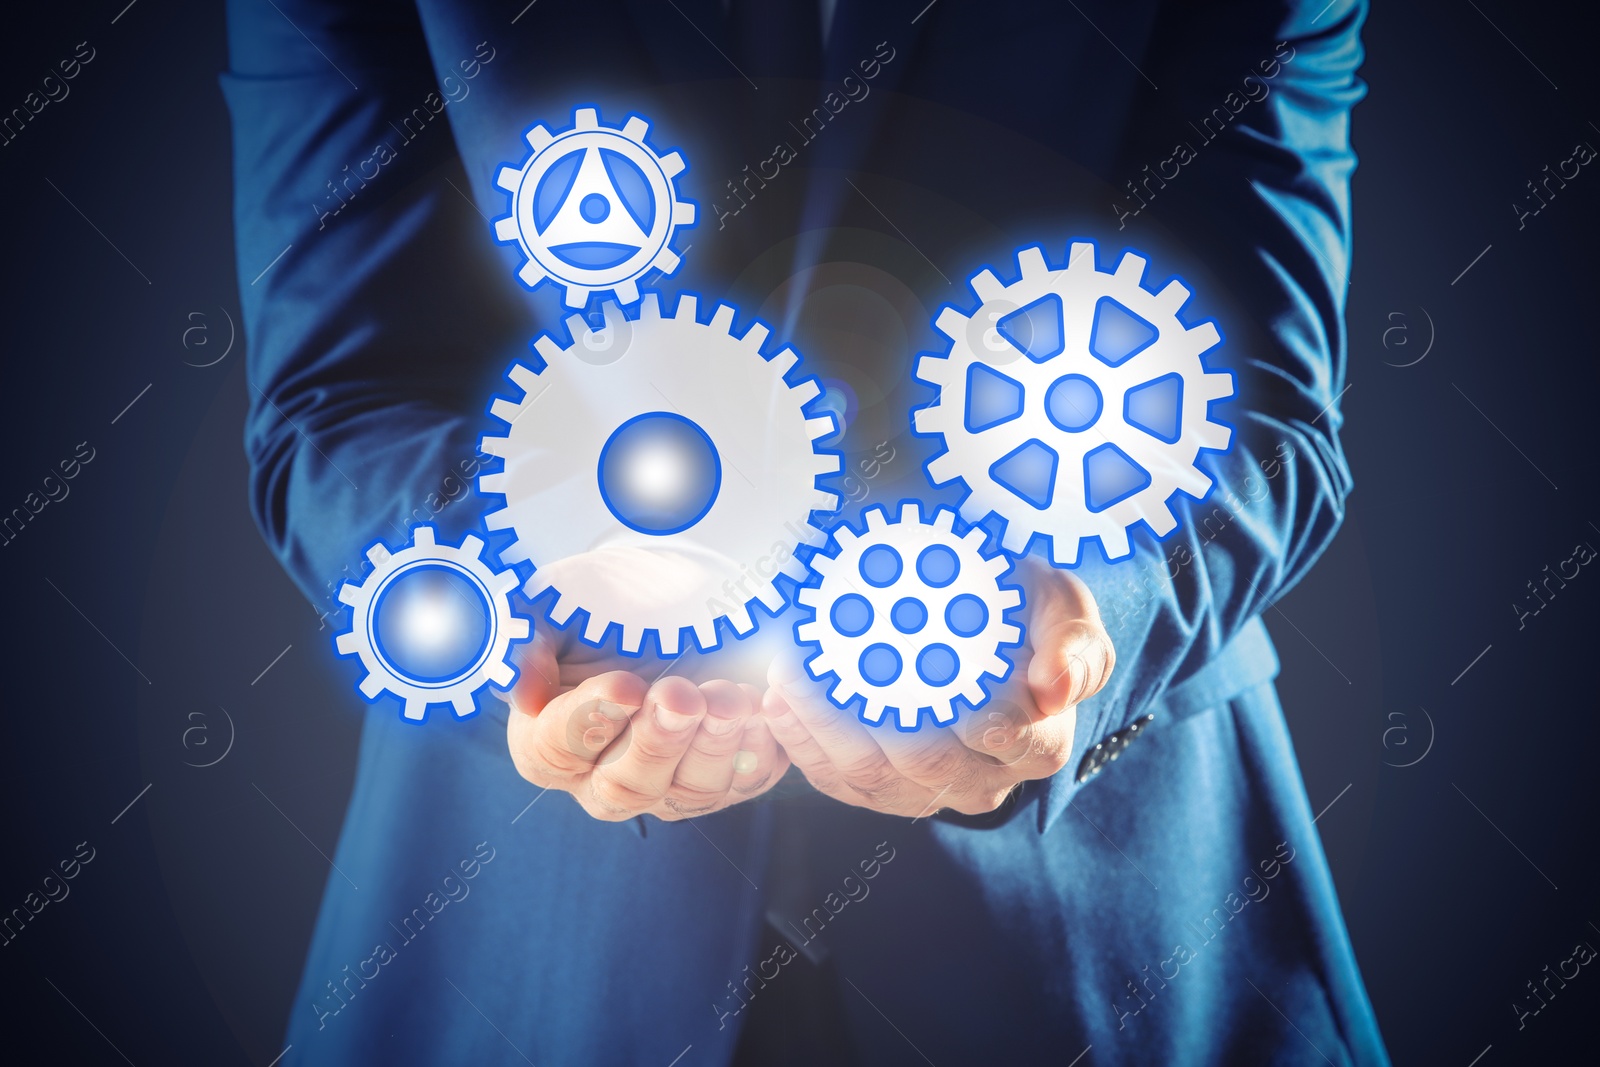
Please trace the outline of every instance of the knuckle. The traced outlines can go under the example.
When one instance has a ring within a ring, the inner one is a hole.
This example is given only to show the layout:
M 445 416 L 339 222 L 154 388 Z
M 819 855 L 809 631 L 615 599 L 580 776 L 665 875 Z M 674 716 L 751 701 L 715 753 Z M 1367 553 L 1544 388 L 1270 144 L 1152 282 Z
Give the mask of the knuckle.
M 682 788 L 674 787 L 662 800 L 662 805 L 677 816 L 690 817 L 705 814 L 715 809 L 721 802 L 724 796 L 723 792 L 692 788 Z
M 595 806 L 620 818 L 625 818 L 644 810 L 656 799 L 602 770 L 597 770 L 589 777 L 589 799 Z

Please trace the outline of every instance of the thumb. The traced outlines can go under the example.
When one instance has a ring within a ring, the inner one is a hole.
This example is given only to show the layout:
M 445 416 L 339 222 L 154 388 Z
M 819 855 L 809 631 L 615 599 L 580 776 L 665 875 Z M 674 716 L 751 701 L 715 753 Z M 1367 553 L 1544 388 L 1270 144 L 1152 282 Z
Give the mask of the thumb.
M 547 628 L 536 622 L 532 640 L 520 649 L 518 657 L 519 674 L 511 689 L 504 697 L 514 710 L 536 717 L 549 702 L 561 693 L 559 664 L 557 660 L 555 642 Z
M 1029 632 L 1033 655 L 1027 671 L 1030 690 L 1039 709 L 1047 715 L 1054 715 L 1098 693 L 1109 679 L 1115 665 L 1115 651 L 1089 587 L 1074 574 L 1027 559 L 1020 566 L 1032 607 Z

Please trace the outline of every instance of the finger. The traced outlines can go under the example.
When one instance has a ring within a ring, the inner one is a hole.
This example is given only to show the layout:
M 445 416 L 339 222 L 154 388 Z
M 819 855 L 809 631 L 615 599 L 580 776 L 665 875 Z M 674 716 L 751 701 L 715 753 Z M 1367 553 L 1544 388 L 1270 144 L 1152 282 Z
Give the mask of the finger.
M 750 798 L 765 792 L 779 781 L 789 766 L 789 758 L 781 748 L 764 718 L 758 715 L 745 722 L 739 749 L 735 757 L 731 793 L 738 798 Z M 753 690 L 753 700 L 760 701 L 761 695 L 751 687 L 744 687 Z
M 750 697 L 736 683 L 721 680 L 702 683 L 699 688 L 706 706 L 706 714 L 691 740 L 687 751 L 678 764 L 664 803 L 679 815 L 694 815 L 710 811 L 720 804 L 731 785 L 735 772 L 736 755 L 742 745 L 744 727 L 754 710 Z
M 561 691 L 560 668 L 557 659 L 557 643 L 546 627 L 536 623 L 531 641 L 519 648 L 517 654 L 518 677 L 504 697 L 513 708 L 531 715 L 536 715 Z
M 763 697 L 761 712 L 773 736 L 791 762 L 800 769 L 812 786 L 825 795 L 849 804 L 865 806 L 864 798 L 847 786 L 827 755 L 797 717 L 782 694 L 777 689 L 768 689 Z
M 638 710 L 647 689 L 642 678 L 626 672 L 611 672 L 590 679 L 548 701 L 535 713 L 528 713 L 518 701 L 508 719 L 508 741 L 516 768 L 529 780 L 547 786 L 587 776 L 610 744 L 625 731 L 631 716 Z
M 849 713 L 838 708 L 826 696 L 825 685 L 810 679 L 796 654 L 786 653 L 775 659 L 769 671 L 769 682 L 783 697 L 787 705 L 838 773 L 843 782 L 863 796 L 875 810 L 897 810 L 916 801 L 920 791 L 895 768 L 870 730 Z
M 946 806 L 970 814 L 992 811 L 1014 780 L 997 764 L 981 759 L 949 728 L 927 727 L 915 732 L 886 731 L 881 741 L 885 754 L 898 774 L 915 785 L 922 805 L 910 814 L 920 818 Z
M 1025 684 L 1008 684 L 981 709 L 963 717 L 957 726 L 962 743 L 980 759 L 1007 773 L 1015 780 L 1028 780 L 1047 777 L 1061 769 L 1069 759 L 1076 721 L 1076 707 L 1070 707 L 1053 716 L 1045 716 L 1032 709 L 1032 698 Z
M 698 687 L 682 677 L 670 676 L 656 680 L 646 693 L 638 713 L 630 718 L 626 732 L 613 742 L 589 776 L 588 799 L 594 807 L 614 818 L 657 807 L 672 784 L 673 776 L 706 713 L 706 702 Z
M 1039 713 L 1052 716 L 1094 695 L 1105 685 L 1115 664 L 1115 652 L 1089 588 L 1074 574 L 1027 560 L 1024 573 L 1032 607 L 1028 632 L 1033 653 L 1026 675 Z

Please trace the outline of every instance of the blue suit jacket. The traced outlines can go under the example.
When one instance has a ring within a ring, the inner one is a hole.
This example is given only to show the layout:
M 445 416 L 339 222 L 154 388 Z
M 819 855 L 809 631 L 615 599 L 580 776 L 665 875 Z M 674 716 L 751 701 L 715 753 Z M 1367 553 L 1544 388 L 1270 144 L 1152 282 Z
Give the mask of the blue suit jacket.
M 1119 649 L 1110 688 L 1080 707 L 1073 760 L 989 818 L 890 819 L 788 791 L 688 823 L 598 824 L 561 793 L 544 796 L 517 776 L 504 749 L 505 707 L 491 700 L 477 719 L 407 727 L 387 704 L 369 714 L 354 792 L 289 1031 L 299 1062 L 726 1063 L 748 1009 L 798 952 L 828 955 L 842 978 L 853 1040 L 868 1062 L 1066 1063 L 1089 1046 L 1095 1063 L 1385 1063 L 1272 686 L 1277 663 L 1259 614 L 1305 573 L 1334 534 L 1351 481 L 1337 440 L 1350 238 L 1348 112 L 1359 97 L 1361 3 L 1187 4 L 1086 0 L 1076 5 L 840 1 L 819 78 L 847 101 L 806 126 L 817 89 L 769 79 L 737 62 L 718 0 L 386 5 L 354 0 L 233 0 L 227 96 L 234 118 L 238 258 L 250 351 L 252 502 L 264 534 L 319 612 L 335 612 L 337 584 L 358 576 L 363 546 L 426 519 L 456 534 L 479 520 L 471 494 L 485 403 L 529 338 L 559 321 L 558 293 L 520 291 L 486 221 L 505 209 L 493 173 L 522 155 L 521 132 L 536 120 L 565 126 L 575 105 L 598 104 L 609 122 L 636 111 L 691 161 L 684 185 L 701 210 L 684 268 L 665 284 L 760 308 L 781 333 L 807 330 L 796 293 L 819 263 L 906 307 L 904 338 L 833 369 L 860 397 L 847 457 L 888 443 L 911 454 L 909 362 L 940 302 L 962 303 L 961 278 L 1036 241 L 1059 258 L 1069 237 L 1096 237 L 1105 256 L 1124 241 L 1183 273 L 1228 334 L 1222 361 L 1238 374 L 1235 447 L 1213 463 L 1218 493 L 1130 563 L 1084 567 Z M 921 476 L 905 461 L 872 492 L 882 501 Z M 779 179 L 753 181 L 776 155 L 776 140 L 798 157 Z M 808 356 L 831 346 L 816 328 L 792 339 Z

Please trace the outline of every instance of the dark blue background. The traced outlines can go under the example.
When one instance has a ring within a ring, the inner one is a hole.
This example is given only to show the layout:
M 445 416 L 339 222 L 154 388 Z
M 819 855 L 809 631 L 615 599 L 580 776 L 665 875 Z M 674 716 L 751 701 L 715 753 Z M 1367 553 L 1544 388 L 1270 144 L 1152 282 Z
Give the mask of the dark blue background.
M 326 647 L 331 634 L 269 556 L 248 518 L 241 430 L 245 401 L 241 341 L 215 366 L 239 317 L 231 238 L 228 124 L 215 76 L 225 62 L 221 9 L 209 4 L 113 0 L 11 21 L 0 45 L 0 111 L 9 111 L 85 39 L 96 57 L 0 156 L 0 203 L 7 208 L 0 392 L 0 512 L 10 511 L 85 440 L 96 456 L 0 555 L 7 619 L 1 911 L 8 913 L 84 840 L 96 857 L 0 954 L 10 1043 L 58 1062 L 269 1062 L 282 1051 L 280 1034 L 347 797 L 360 705 Z M 1593 1044 L 1600 975 L 1587 968 L 1520 1032 L 1511 1004 L 1582 939 L 1600 947 L 1593 663 L 1600 581 L 1589 566 L 1521 629 L 1512 606 L 1583 540 L 1600 547 L 1600 507 L 1594 506 L 1594 250 L 1600 179 L 1590 166 L 1520 231 L 1511 204 L 1583 139 L 1600 146 L 1596 80 L 1587 35 L 1532 6 L 1484 3 L 1379 4 L 1367 30 L 1369 99 L 1356 109 L 1355 252 L 1345 442 L 1358 483 L 1343 533 L 1307 582 L 1266 615 L 1285 665 L 1280 687 L 1314 809 L 1335 802 L 1319 823 L 1383 1031 L 1398 1062 L 1494 1063 L 1548 1062 Z

